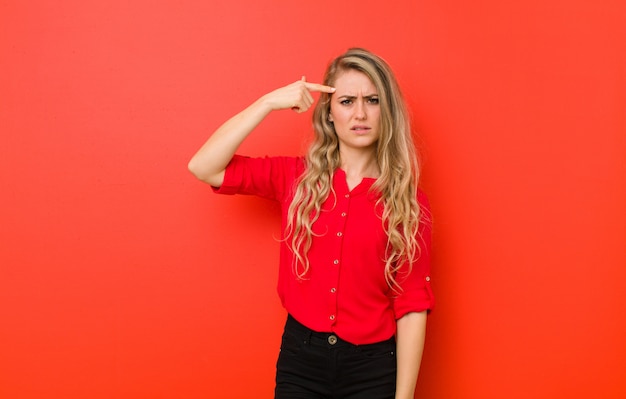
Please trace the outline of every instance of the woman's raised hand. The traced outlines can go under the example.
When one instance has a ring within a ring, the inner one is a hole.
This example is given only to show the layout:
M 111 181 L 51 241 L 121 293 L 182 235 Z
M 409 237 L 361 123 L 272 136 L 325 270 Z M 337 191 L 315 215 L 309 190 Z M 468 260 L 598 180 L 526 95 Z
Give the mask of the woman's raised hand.
M 282 87 L 267 94 L 262 98 L 270 107 L 272 110 L 291 109 L 299 113 L 305 112 L 311 107 L 314 102 L 311 92 L 318 92 L 333 93 L 336 88 L 315 83 L 306 82 L 306 79 L 303 75 L 302 79 L 286 86 Z

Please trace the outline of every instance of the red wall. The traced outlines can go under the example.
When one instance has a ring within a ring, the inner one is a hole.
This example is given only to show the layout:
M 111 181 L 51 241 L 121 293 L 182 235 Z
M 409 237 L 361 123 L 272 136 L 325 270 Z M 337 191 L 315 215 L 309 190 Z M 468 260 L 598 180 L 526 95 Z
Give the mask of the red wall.
M 275 294 L 279 212 L 272 203 L 252 198 L 215 196 L 186 171 L 186 162 L 214 128 L 263 93 L 304 76 L 318 81 L 328 60 L 350 46 L 363 46 L 381 54 L 395 67 L 413 111 L 425 156 L 424 187 L 430 196 L 436 221 L 434 281 L 438 304 L 429 321 L 427 346 L 418 388 L 419 398 L 626 398 L 626 141 L 626 7 L 622 1 L 448 1 L 344 2 L 321 0 L 312 5 L 283 1 L 42 1 L 0 1 L 0 398 L 269 398 L 284 313 Z M 250 155 L 302 153 L 311 118 L 286 112 L 270 116 L 241 150 Z

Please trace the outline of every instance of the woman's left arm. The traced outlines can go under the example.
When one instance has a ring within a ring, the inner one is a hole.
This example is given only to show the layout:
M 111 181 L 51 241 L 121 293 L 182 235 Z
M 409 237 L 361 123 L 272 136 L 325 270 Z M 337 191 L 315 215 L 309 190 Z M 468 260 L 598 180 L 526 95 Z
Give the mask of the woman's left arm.
M 397 331 L 396 336 L 397 346 L 396 350 L 397 356 L 396 399 L 413 399 L 422 356 L 425 338 L 427 311 L 421 312 L 411 312 L 406 314 L 397 320 Z

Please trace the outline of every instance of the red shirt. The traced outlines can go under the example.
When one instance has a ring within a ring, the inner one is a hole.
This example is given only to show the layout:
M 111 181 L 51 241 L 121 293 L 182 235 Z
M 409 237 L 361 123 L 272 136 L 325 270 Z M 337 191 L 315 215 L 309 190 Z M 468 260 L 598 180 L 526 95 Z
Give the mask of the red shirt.
M 310 268 L 304 279 L 298 279 L 293 272 L 294 257 L 287 240 L 281 241 L 278 290 L 282 304 L 295 319 L 309 328 L 319 332 L 332 332 L 355 345 L 379 342 L 388 339 L 395 334 L 396 320 L 409 312 L 417 312 L 431 309 L 435 301 L 430 287 L 430 261 L 431 225 L 421 222 L 419 243 L 422 255 L 413 263 L 411 272 L 406 278 L 396 277 L 403 290 L 399 293 L 391 290 L 386 282 L 384 273 L 387 238 L 381 220 L 382 206 L 375 207 L 380 194 L 369 189 L 376 179 L 366 178 L 352 190 L 348 189 L 345 172 L 337 168 L 333 178 L 334 193 L 324 202 L 319 219 L 313 225 L 314 237 L 308 256 Z M 293 200 L 295 180 L 304 172 L 305 164 L 303 158 L 283 157 L 249 158 L 236 155 L 227 167 L 222 187 L 213 189 L 222 194 L 251 194 L 278 201 L 281 205 L 283 240 L 289 205 Z M 418 200 L 422 208 L 428 213 L 428 200 L 422 192 L 418 190 Z

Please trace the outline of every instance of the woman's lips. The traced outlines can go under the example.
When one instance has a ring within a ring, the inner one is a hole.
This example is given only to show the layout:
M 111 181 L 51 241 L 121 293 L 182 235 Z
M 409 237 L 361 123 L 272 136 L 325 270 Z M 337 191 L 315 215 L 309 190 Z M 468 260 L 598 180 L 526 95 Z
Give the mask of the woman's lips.
M 351 130 L 356 132 L 359 133 L 359 132 L 364 133 L 370 130 L 371 128 L 367 126 L 361 125 L 356 125 L 352 127 L 351 126 Z

